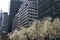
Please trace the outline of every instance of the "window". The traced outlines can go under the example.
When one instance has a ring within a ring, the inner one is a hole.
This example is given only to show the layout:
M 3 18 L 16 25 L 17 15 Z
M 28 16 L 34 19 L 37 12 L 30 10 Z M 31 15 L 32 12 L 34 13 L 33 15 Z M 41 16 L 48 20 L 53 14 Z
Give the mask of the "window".
M 60 3 L 58 3 L 58 4 L 60 8 Z
M 56 2 L 60 1 L 60 0 L 55 0 Z
M 37 1 L 35 0 L 28 0 L 31 1 Z
M 46 3 L 50 1 L 51 0 L 46 0 Z
M 27 7 L 28 5 L 26 2 L 25 6 Z
M 54 6 L 50 8 L 51 12 L 53 10 L 55 10 L 55 6 Z

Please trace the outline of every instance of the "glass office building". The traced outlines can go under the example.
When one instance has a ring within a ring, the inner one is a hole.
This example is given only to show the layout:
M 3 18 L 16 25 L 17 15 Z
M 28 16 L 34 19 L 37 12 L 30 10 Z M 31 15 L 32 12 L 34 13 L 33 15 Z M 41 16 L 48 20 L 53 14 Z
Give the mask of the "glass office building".
M 45 18 L 45 17 L 49 16 L 53 18 L 60 17 L 60 0 L 38 0 L 38 18 L 41 19 Z
M 11 0 L 10 4 L 10 8 L 9 19 L 9 29 L 8 29 L 10 33 L 12 31 L 12 27 L 13 19 L 16 14 L 18 11 L 18 10 L 20 7 L 22 3 L 20 0 Z

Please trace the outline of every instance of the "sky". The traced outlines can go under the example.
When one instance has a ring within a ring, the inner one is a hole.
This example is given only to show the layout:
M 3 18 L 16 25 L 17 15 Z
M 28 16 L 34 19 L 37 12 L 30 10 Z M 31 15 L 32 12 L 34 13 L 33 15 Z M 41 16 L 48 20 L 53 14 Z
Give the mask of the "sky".
M 0 0 L 0 11 L 2 9 L 3 12 L 9 12 L 10 0 Z

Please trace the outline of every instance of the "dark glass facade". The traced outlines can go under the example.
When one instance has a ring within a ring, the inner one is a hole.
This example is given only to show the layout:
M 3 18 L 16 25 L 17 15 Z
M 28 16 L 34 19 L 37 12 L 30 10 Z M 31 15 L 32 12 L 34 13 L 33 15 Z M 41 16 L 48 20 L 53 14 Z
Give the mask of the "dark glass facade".
M 10 33 L 12 31 L 12 27 L 13 19 L 16 14 L 18 11 L 18 10 L 22 3 L 20 0 L 11 0 L 10 4 L 10 8 L 9 19 L 9 29 L 8 29 Z
M 59 16 L 60 16 L 60 0 L 38 0 L 38 18 L 41 19 L 45 17 L 49 16 L 53 18 L 55 18 Z

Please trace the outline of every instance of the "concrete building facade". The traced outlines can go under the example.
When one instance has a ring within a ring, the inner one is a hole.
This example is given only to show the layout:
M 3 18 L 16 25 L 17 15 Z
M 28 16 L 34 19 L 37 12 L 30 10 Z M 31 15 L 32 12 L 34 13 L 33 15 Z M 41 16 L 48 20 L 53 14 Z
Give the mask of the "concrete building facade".
M 25 27 L 29 27 L 35 19 L 39 18 L 38 17 L 37 14 L 38 16 L 37 9 L 37 0 L 24 0 L 23 4 L 21 6 L 18 11 L 18 12 L 15 16 L 14 21 L 13 19 L 13 24 L 12 29 L 16 28 L 14 29 L 20 29 L 20 27 L 24 26 Z M 16 21 L 16 19 L 17 19 L 17 20 Z M 15 26 L 15 27 L 14 28 L 14 26 Z
M 38 18 L 37 13 L 38 15 L 37 10 L 37 0 L 24 0 L 24 2 L 21 6 L 19 10 L 18 16 L 19 14 L 18 19 L 18 26 L 23 26 L 28 27 L 32 24 L 33 20 L 37 19 Z

